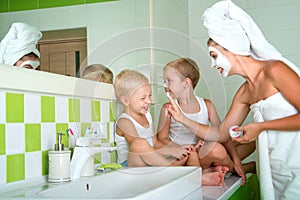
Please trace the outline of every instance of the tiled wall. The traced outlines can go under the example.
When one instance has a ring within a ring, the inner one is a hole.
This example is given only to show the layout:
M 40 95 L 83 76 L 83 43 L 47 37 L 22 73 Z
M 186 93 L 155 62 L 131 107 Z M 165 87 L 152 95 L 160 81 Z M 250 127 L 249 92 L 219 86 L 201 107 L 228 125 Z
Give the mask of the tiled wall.
M 106 124 L 108 137 L 101 139 L 101 146 L 114 146 L 114 124 L 116 112 L 116 102 L 112 101 L 69 96 L 42 94 L 43 93 L 22 92 L 11 90 L 0 90 L 0 184 L 2 184 L 19 181 L 31 178 L 43 176 L 48 174 L 48 151 L 54 149 L 54 145 L 57 141 L 56 132 L 61 131 L 65 133 L 68 128 L 72 128 L 75 135 L 84 135 L 86 128 Z M 97 156 L 99 162 L 114 162 L 116 159 L 115 154 L 103 153 Z M 66 148 L 74 146 L 74 138 L 70 137 L 66 134 L 63 140 Z
M 0 12 L 9 12 L 27 10 L 39 9 L 56 7 L 65 6 L 76 5 L 94 3 L 100 2 L 113 1 L 114 0 L 70 0 L 66 1 L 56 0 L 28 0 L 24 1 L 20 0 L 0 0 Z

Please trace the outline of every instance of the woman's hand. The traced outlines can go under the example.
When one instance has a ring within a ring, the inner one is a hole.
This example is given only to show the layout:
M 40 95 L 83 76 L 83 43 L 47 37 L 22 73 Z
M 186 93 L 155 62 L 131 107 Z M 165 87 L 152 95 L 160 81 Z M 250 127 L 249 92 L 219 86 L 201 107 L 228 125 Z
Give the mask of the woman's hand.
M 231 138 L 235 141 L 239 143 L 249 143 L 255 141 L 262 130 L 259 125 L 259 123 L 249 123 L 249 124 L 235 128 L 234 131 L 243 131 L 243 136 L 241 137 Z
M 242 177 L 242 184 L 243 186 L 246 182 L 246 178 L 244 169 L 242 164 L 239 160 L 239 162 L 234 162 L 233 165 L 234 163 L 233 167 L 235 172 L 241 177 Z

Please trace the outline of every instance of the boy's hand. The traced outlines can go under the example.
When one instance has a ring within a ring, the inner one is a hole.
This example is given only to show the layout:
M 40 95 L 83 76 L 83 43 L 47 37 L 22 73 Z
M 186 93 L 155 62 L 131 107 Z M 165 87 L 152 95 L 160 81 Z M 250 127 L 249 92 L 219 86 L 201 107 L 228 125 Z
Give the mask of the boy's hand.
M 166 93 L 168 98 L 169 98 L 170 103 L 171 104 L 166 106 L 167 111 L 171 114 L 174 119 L 175 120 L 179 122 L 181 122 L 181 121 L 183 117 L 182 113 L 180 109 L 176 103 L 175 103 L 173 99 L 169 94 L 168 92 Z

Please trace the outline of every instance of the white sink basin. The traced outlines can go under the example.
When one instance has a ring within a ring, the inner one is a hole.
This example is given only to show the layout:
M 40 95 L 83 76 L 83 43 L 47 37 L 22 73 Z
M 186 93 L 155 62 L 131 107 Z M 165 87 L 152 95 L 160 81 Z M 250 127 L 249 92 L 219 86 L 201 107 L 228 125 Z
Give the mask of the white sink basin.
M 188 194 L 200 188 L 201 187 L 202 173 L 201 168 L 195 167 L 140 167 L 136 168 L 127 168 L 101 175 L 68 183 L 44 190 L 37 193 L 37 198 L 73 199 L 150 199 L 182 199 Z

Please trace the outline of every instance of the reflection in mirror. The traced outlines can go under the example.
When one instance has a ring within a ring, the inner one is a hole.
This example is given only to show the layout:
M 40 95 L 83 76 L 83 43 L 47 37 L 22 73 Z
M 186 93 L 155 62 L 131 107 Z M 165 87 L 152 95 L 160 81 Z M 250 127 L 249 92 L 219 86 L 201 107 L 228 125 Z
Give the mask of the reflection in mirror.
M 40 50 L 41 58 L 40 56 L 41 64 L 40 70 L 74 77 L 80 77 L 80 66 L 85 65 L 87 54 L 87 39 L 86 28 L 76 28 L 72 29 L 57 30 L 47 31 L 43 31 L 43 36 L 40 40 L 38 44 L 38 49 Z

